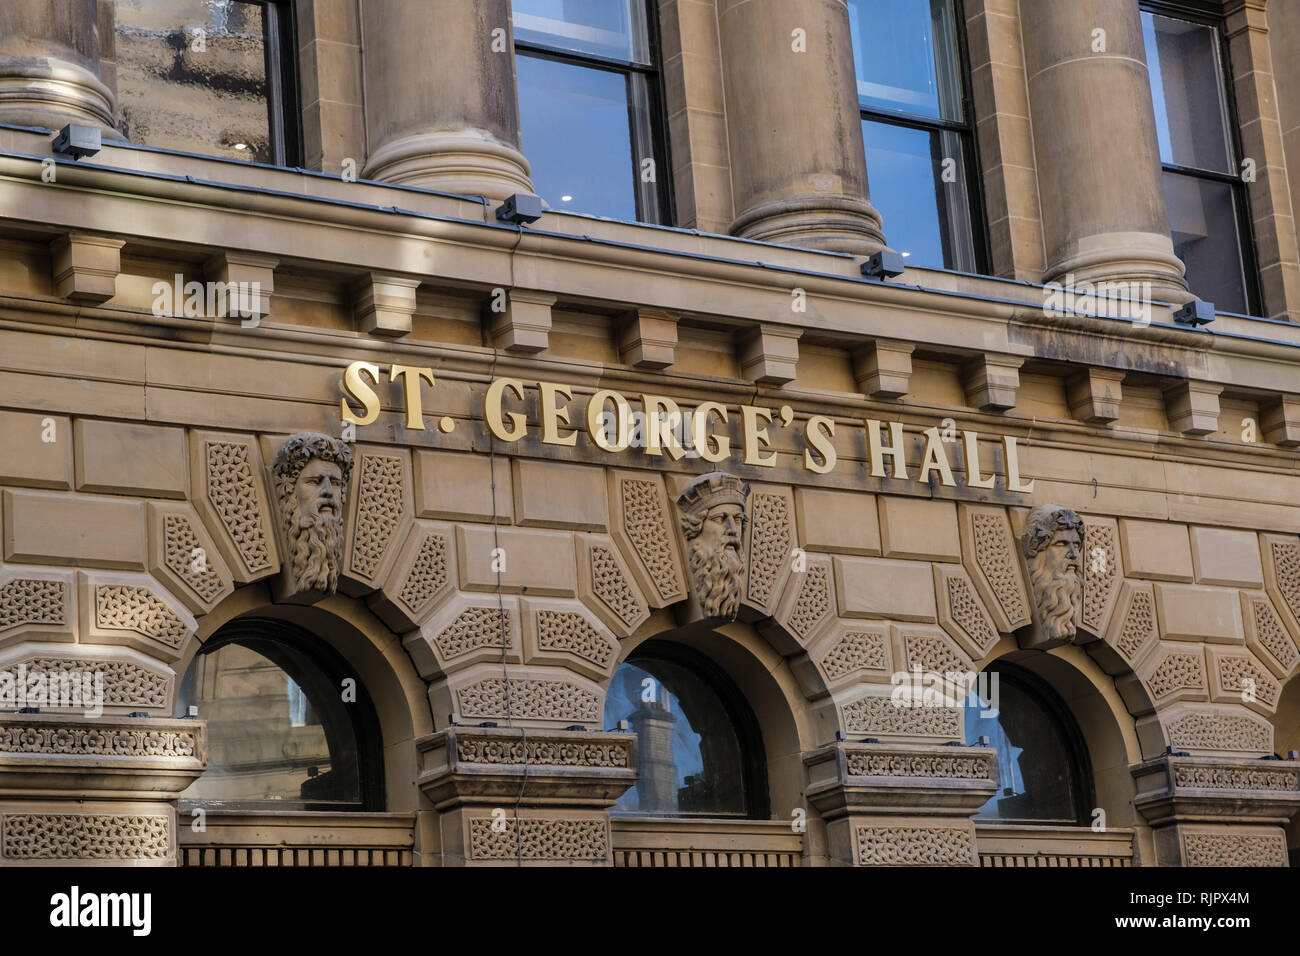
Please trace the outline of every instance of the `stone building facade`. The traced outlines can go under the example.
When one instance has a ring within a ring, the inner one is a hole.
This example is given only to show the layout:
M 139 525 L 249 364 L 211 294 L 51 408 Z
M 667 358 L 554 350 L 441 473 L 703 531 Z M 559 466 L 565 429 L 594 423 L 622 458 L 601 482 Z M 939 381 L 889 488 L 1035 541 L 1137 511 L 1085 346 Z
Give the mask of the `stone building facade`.
M 1234 144 L 1252 171 L 1239 185 L 1251 309 L 1209 311 L 1171 217 L 1164 127 L 1154 111 L 1138 0 L 968 0 L 951 6 L 968 112 L 965 176 L 981 267 L 863 271 L 873 255 L 895 249 L 882 174 L 864 143 L 850 11 L 844 0 L 653 0 L 636 11 L 652 52 L 626 76 L 652 93 L 635 219 L 571 214 L 558 196 L 528 225 L 498 218 L 503 201 L 540 183 L 515 41 L 582 6 L 499 0 L 297 0 L 281 3 L 0 0 L 0 698 L 0 862 L 174 865 L 1286 865 L 1300 842 L 1300 324 L 1300 256 L 1292 196 L 1300 187 L 1300 8 L 1279 0 L 1192 3 L 1222 39 Z M 101 148 L 77 160 L 53 144 L 68 123 L 98 132 Z

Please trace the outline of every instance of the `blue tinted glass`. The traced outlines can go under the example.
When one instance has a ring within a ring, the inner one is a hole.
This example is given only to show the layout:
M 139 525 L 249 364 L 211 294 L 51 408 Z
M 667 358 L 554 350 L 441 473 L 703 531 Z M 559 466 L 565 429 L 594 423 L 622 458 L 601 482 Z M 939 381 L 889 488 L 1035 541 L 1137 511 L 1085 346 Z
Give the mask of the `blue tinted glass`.
M 646 63 L 648 58 L 643 0 L 512 0 L 512 20 L 516 40 L 622 60 Z
M 848 0 L 859 100 L 863 108 L 901 111 L 918 116 L 962 120 L 962 110 L 955 26 L 950 0 Z
M 693 671 L 669 661 L 650 659 L 620 665 L 606 696 L 604 724 L 609 728 L 626 719 L 637 738 L 638 782 L 617 801 L 617 810 L 630 813 L 676 815 L 736 815 L 746 813 L 743 757 L 739 737 L 718 694 Z
M 626 78 L 622 74 L 576 66 L 522 54 L 517 57 L 518 85 L 522 147 L 532 167 L 531 177 L 537 193 L 555 209 L 629 220 L 637 218 Z
M 873 121 L 862 121 L 871 202 L 882 215 L 883 227 L 890 247 L 900 252 L 911 266 L 945 267 L 947 263 L 940 220 L 939 195 L 936 188 L 936 160 L 932 148 L 932 133 Z

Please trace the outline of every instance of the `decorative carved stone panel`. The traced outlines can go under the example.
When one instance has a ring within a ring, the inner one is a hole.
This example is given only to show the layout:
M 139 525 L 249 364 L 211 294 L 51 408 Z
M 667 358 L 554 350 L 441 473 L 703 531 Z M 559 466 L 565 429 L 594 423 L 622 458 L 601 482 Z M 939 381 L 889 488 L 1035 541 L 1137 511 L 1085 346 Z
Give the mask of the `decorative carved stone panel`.
M 618 642 L 600 620 L 582 604 L 576 601 L 520 599 L 525 663 L 552 663 L 564 665 L 599 681 L 612 676 L 619 662 L 620 648 Z
M 1145 583 L 1123 582 L 1105 641 L 1131 666 L 1136 666 L 1155 644 L 1158 639 L 1158 629 L 1156 605 L 1152 585 Z
M 192 503 L 236 582 L 246 583 L 274 575 L 280 568 L 273 517 L 265 484 L 263 464 L 257 442 L 250 434 L 195 431 L 190 440 Z
M 933 570 L 939 623 L 960 645 L 973 660 L 982 660 L 992 649 L 1000 637 L 993 620 L 964 569 L 956 565 L 935 564 Z
M 963 739 L 963 714 L 960 708 L 942 706 L 896 705 L 887 688 L 883 694 L 875 691 L 840 704 L 841 722 L 846 733 L 884 739 L 931 743 Z
M 489 720 L 560 729 L 576 724 L 586 725 L 588 729 L 601 729 L 604 692 L 598 684 L 561 667 L 525 667 L 483 663 L 459 671 L 430 688 L 430 696 L 439 724 L 450 712 L 458 713 L 462 722 L 468 724 Z
M 1275 713 L 1281 692 L 1281 685 L 1255 656 L 1248 650 L 1207 645 L 1206 652 L 1208 659 L 1211 696 L 1212 700 L 1228 703 L 1239 703 L 1265 715 Z
M 1300 538 L 1287 535 L 1263 534 L 1260 537 L 1265 587 L 1294 644 L 1300 645 Z
M 175 504 L 150 501 L 147 505 L 149 569 L 154 577 L 167 586 L 171 594 L 195 614 L 206 614 L 234 590 L 234 582 L 226 563 L 212 538 L 192 507 L 185 504 Z
M 420 629 L 405 636 L 403 642 L 421 675 L 427 679 L 452 672 L 482 661 L 505 661 L 516 662 L 520 660 L 520 615 L 518 599 L 513 596 L 480 595 L 468 596 L 458 594 L 444 605 Z
M 1267 830 L 1236 827 L 1219 830 L 1185 826 L 1179 826 L 1183 865 L 1190 867 L 1212 866 L 1217 867 L 1283 867 L 1288 865 L 1285 836 L 1279 827 Z
M 796 546 L 795 507 L 792 492 L 788 487 L 752 483 L 746 509 L 748 517 L 746 552 L 748 563 L 745 603 L 763 615 L 772 615 L 793 568 L 793 551 Z
M 909 672 L 919 668 L 922 673 L 945 675 L 959 675 L 963 678 L 975 670 L 975 665 L 965 651 L 945 631 L 930 625 L 893 625 L 892 631 L 897 643 L 899 657 Z
M 102 700 L 103 713 L 119 716 L 142 709 L 156 715 L 170 715 L 174 671 L 154 658 L 124 647 L 72 647 L 68 645 L 25 643 L 0 652 L 0 672 L 24 678 L 30 687 L 43 686 L 52 694 L 57 687 L 60 698 L 74 698 L 73 707 L 79 711 L 87 710 L 83 699 Z
M 1031 623 L 1031 607 L 1020 560 L 1017 555 L 1017 544 L 1004 508 L 962 504 L 958 508 L 962 545 L 963 563 L 997 629 L 1008 633 Z
M 653 472 L 610 469 L 608 474 L 610 533 L 626 560 L 630 572 L 650 607 L 658 608 L 681 601 L 688 596 L 683 562 L 678 549 L 677 512 L 668 499 L 661 476 Z
M 470 811 L 464 816 L 466 860 L 473 863 L 499 863 L 515 865 L 520 861 L 540 863 L 579 862 L 603 865 L 612 859 L 609 817 L 604 814 L 581 814 L 556 811 L 515 815 L 514 811 L 508 811 L 504 829 L 488 812 Z
M 858 825 L 855 829 L 854 863 L 859 866 L 976 866 L 978 861 L 972 825 L 968 823 L 962 826 Z
M 1169 743 L 1177 749 L 1194 754 L 1237 756 L 1243 755 L 1260 756 L 1273 752 L 1273 728 L 1265 718 L 1251 713 L 1241 706 L 1207 705 L 1188 705 L 1180 704 L 1161 711 L 1159 716 Z
M 1205 672 L 1204 649 L 1199 646 L 1161 642 L 1153 653 L 1149 655 L 1136 672 L 1157 705 L 1175 701 L 1205 701 L 1209 699 L 1208 684 Z
M 837 614 L 831 562 L 827 556 L 809 555 L 806 559 L 806 570 L 792 572 L 786 582 L 785 590 L 774 617 L 800 645 L 806 647 Z
M 34 811 L 0 814 L 0 832 L 4 833 L 0 847 L 0 858 L 17 863 L 32 863 L 40 861 L 95 862 L 150 862 L 161 864 L 171 861 L 176 854 L 171 814 L 165 813 L 130 813 L 42 812 Z
M 818 668 L 825 683 L 832 687 L 848 686 L 863 681 L 888 681 L 892 661 L 891 644 L 888 625 L 882 622 L 864 622 L 840 619 L 809 647 L 809 656 Z
M 1114 519 L 1083 516 L 1085 535 L 1082 562 L 1084 585 L 1082 627 L 1099 639 L 1105 634 L 1118 596 L 1119 586 L 1123 579 L 1123 569 L 1121 565 L 1117 523 Z
M 627 564 L 609 537 L 589 534 L 576 534 L 575 539 L 577 558 L 577 595 L 619 638 L 629 636 L 649 615 L 647 604 Z
M 130 645 L 162 661 L 173 662 L 181 657 L 186 640 L 198 629 L 194 617 L 167 591 L 146 575 L 78 571 L 79 602 L 83 640 L 90 643 Z
M 74 593 L 74 571 L 64 570 L 11 567 L 0 571 L 0 647 L 38 639 L 69 642 L 75 640 Z
M 418 520 L 411 527 L 380 591 L 370 596 L 367 604 L 395 632 L 404 633 L 423 624 L 453 591 L 457 577 L 453 526 Z
M 358 596 L 370 593 L 381 586 L 405 536 L 413 515 L 410 452 L 388 446 L 357 446 L 353 447 L 356 462 L 347 492 L 346 510 L 348 514 L 340 588 L 347 593 Z
M 1266 592 L 1242 591 L 1241 596 L 1243 621 L 1246 645 L 1275 676 L 1283 679 L 1289 676 L 1300 661 L 1300 651 Z

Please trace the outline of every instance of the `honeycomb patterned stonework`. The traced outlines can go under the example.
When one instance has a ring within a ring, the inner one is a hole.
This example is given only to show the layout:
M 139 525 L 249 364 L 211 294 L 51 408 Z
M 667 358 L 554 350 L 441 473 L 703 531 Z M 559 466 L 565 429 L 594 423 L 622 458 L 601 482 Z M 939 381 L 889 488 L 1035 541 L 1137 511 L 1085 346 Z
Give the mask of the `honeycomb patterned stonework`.
M 788 561 L 793 547 L 789 504 L 785 496 L 755 492 L 752 497 L 752 525 L 749 546 L 749 568 L 748 591 L 750 603 L 765 608 L 773 596 L 773 591 L 784 564 Z
M 208 559 L 206 553 L 188 519 L 181 515 L 167 513 L 164 517 L 164 563 L 177 577 L 188 585 L 205 605 L 209 605 L 222 592 L 224 585 L 222 578 Z
M 619 620 L 630 630 L 640 622 L 645 612 L 625 578 L 619 565 L 612 552 L 606 547 L 595 545 L 590 548 L 590 564 L 592 579 L 592 591 Z
M 393 456 L 365 455 L 362 460 L 357 488 L 357 510 L 350 570 L 368 580 L 373 580 L 400 523 L 404 509 L 404 472 L 402 459 Z
M 930 866 L 975 865 L 976 857 L 973 835 L 967 828 L 956 828 L 892 826 L 858 826 L 856 830 L 858 864 L 864 866 Z
M 1105 613 L 1111 597 L 1119 582 L 1119 574 L 1113 529 L 1109 525 L 1085 522 L 1085 546 L 1083 558 L 1084 578 L 1083 625 L 1097 635 L 1105 625 Z
M 1258 641 L 1273 657 L 1284 670 L 1289 672 L 1293 669 L 1300 654 L 1269 600 L 1254 597 L 1250 601 L 1250 608 Z
M 1170 741 L 1177 748 L 1191 750 L 1212 750 L 1251 753 L 1266 753 L 1271 751 L 1271 736 L 1267 727 L 1246 716 L 1213 712 L 1198 712 L 1181 715 L 1166 725 Z
M 1181 690 L 1205 690 L 1205 680 L 1202 654 L 1198 652 L 1170 652 L 1165 655 L 1146 681 L 1157 701 Z
M 1116 644 L 1116 649 L 1127 660 L 1132 663 L 1137 653 L 1156 632 L 1156 620 L 1154 603 L 1150 592 L 1145 590 L 1134 590 Z
M 159 708 L 165 705 L 169 682 L 166 677 L 131 662 L 94 659 L 81 660 L 73 659 L 37 658 L 23 661 L 29 679 L 41 676 L 50 686 L 72 680 L 82 680 L 88 675 L 101 675 L 105 706 L 120 707 Z M 9 666 L 17 667 L 17 662 Z
M 997 641 L 997 633 L 990 625 L 972 588 L 965 578 L 954 575 L 947 578 L 946 585 L 951 615 L 956 624 L 962 628 L 981 652 L 987 653 Z
M 821 665 L 828 679 L 836 680 L 858 670 L 869 670 L 884 671 L 888 665 L 888 639 L 885 634 L 861 630 L 847 630 L 822 658 Z
M 474 818 L 469 821 L 469 857 L 478 860 L 605 860 L 610 852 L 607 823 L 603 818 L 573 819 L 538 819 L 506 820 L 504 829 L 493 829 L 493 820 L 489 818 Z
M 676 562 L 673 556 L 668 520 L 658 483 L 649 480 L 623 479 L 620 483 L 625 531 L 660 596 L 667 604 L 683 597 Z
M 421 543 L 418 553 L 404 582 L 398 598 L 415 617 L 419 616 L 433 598 L 447 583 L 449 572 L 448 566 L 447 539 L 445 535 L 430 531 Z
M 536 619 L 539 650 L 566 651 L 584 659 L 603 669 L 608 665 L 615 651 L 614 646 L 579 613 L 545 609 L 537 612 Z
M 471 607 L 464 610 L 445 628 L 435 637 L 434 642 L 443 660 L 449 661 L 484 647 L 508 647 L 511 623 L 510 610 L 494 607 Z
M 907 648 L 909 669 L 919 666 L 923 671 L 938 674 L 965 673 L 973 666 L 970 662 L 957 653 L 945 639 L 937 635 L 925 634 L 908 634 L 905 639 Z
M 992 589 L 1008 620 L 1013 623 L 1029 620 L 1029 613 L 1020 579 L 1020 574 L 1009 529 L 1003 516 L 977 512 L 972 515 L 976 562 Z
M 795 577 L 802 578 L 797 598 L 789 616 L 788 627 L 800 640 L 806 642 L 818 625 L 826 616 L 831 608 L 829 571 L 825 564 L 810 564 L 804 574 Z
M 205 443 L 205 455 L 207 467 L 207 497 L 234 544 L 236 551 L 248 571 L 254 574 L 271 568 L 271 557 L 259 508 L 259 498 L 248 444 L 210 440 Z
M 1280 832 L 1272 834 L 1188 833 L 1183 836 L 1186 866 L 1285 866 L 1287 859 L 1284 835 Z
M 171 848 L 169 817 L 157 815 L 38 814 L 4 814 L 0 824 L 3 829 L 3 857 L 17 860 L 61 860 L 102 859 L 106 860 L 163 859 L 169 856 Z
M 129 585 L 98 585 L 95 589 L 96 626 L 102 629 L 132 631 L 173 648 L 178 648 L 189 632 L 187 624 L 160 599 L 146 588 Z
M 937 737 L 956 739 L 961 735 L 961 713 L 952 707 L 895 706 L 889 696 L 867 696 L 842 706 L 846 732 L 879 735 Z
M 572 720 L 576 722 L 594 722 L 600 719 L 600 700 L 597 695 L 579 687 L 562 681 L 512 678 L 509 682 L 509 716 L 521 719 Z M 481 679 L 456 691 L 459 712 L 465 717 L 482 718 L 501 718 L 507 716 L 507 692 L 506 679 L 497 677 Z
M 67 591 L 66 584 L 61 580 L 13 579 L 0 586 L 0 631 L 20 625 L 40 624 L 61 625 L 67 623 L 65 614 Z

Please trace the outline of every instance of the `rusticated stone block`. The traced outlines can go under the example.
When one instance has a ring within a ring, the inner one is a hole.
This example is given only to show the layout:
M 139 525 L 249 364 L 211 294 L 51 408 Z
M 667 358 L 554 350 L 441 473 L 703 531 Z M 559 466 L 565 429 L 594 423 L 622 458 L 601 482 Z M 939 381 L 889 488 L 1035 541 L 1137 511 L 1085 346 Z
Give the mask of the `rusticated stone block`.
M 496 662 L 479 664 L 456 672 L 445 680 L 434 683 L 430 689 L 430 699 L 435 715 L 458 714 L 462 723 L 469 724 L 485 721 L 513 721 L 515 726 L 534 726 L 558 729 L 580 724 L 591 730 L 601 729 L 604 692 L 599 684 L 561 667 L 523 667 L 512 664 L 504 666 Z
M 1201 646 L 1161 642 L 1153 653 L 1151 653 L 1135 671 L 1158 706 L 1175 701 L 1190 701 L 1203 702 L 1209 699 L 1208 683 L 1205 672 L 1204 651 Z
M 75 640 L 74 594 L 74 571 L 14 566 L 0 569 L 0 647 L 27 641 L 42 640 L 71 642 Z
M 929 563 L 835 556 L 833 560 L 836 589 L 840 614 L 846 617 L 880 618 L 911 621 L 935 621 L 937 613 L 933 579 Z
M 787 581 L 784 593 L 774 617 L 801 646 L 807 647 L 810 642 L 836 615 L 836 609 L 831 562 L 825 557 L 808 556 L 805 571 L 794 571 Z
M 795 498 L 799 543 L 800 547 L 818 551 L 875 556 L 881 554 L 881 534 L 875 495 L 826 489 L 796 488 Z
M 186 503 L 148 502 L 147 512 L 149 572 L 192 612 L 198 614 L 207 613 L 234 590 L 233 580 L 226 564 L 214 542 L 192 507 Z
M 1201 584 L 1234 587 L 1261 587 L 1263 578 L 1258 536 L 1255 532 L 1209 527 L 1190 527 L 1190 534 L 1192 555 L 1196 581 Z
M 959 566 L 935 564 L 934 569 L 934 587 L 939 623 L 962 647 L 973 660 L 981 660 L 991 651 L 999 636 L 995 625 L 964 569 Z
M 405 636 L 402 642 L 422 676 L 427 679 L 450 673 L 484 661 L 521 661 L 519 601 L 513 597 L 490 595 L 466 596 L 456 595 L 442 606 L 420 629 Z
M 940 561 L 959 561 L 961 557 L 960 537 L 958 530 L 956 505 L 952 502 L 927 499 L 883 495 L 878 497 L 879 504 L 882 553 L 886 557 Z
M 40 681 L 48 687 L 83 694 L 78 711 L 90 710 L 83 701 L 100 702 L 105 715 L 122 716 L 134 711 L 145 711 L 155 715 L 171 715 L 174 702 L 175 671 L 156 657 L 124 646 L 77 645 L 25 642 L 0 651 L 0 671 L 16 675 L 22 670 L 31 682 Z
M 1187 585 L 1155 584 L 1155 592 L 1162 636 L 1167 639 L 1235 644 L 1242 644 L 1243 638 L 1240 603 L 1237 593 L 1231 590 Z
M 521 600 L 522 629 L 525 664 L 561 664 L 597 680 L 603 680 L 613 675 L 620 659 L 620 644 L 600 620 L 579 602 L 529 598 Z
M 1265 592 L 1241 591 L 1241 597 L 1245 644 L 1276 677 L 1287 678 L 1300 659 L 1300 651 L 1269 596 Z
M 1009 633 L 1031 622 L 1031 607 L 1015 540 L 1005 510 L 999 507 L 961 504 L 957 507 L 964 565 L 997 629 Z
M 745 553 L 748 563 L 744 603 L 762 614 L 773 614 L 793 569 L 796 543 L 796 500 L 790 488 L 785 486 L 751 483 L 746 508 L 748 518 Z
M 1193 580 L 1193 564 L 1187 527 L 1181 524 L 1127 519 L 1120 519 L 1119 526 L 1124 565 L 1129 576 L 1156 580 L 1189 582 Z
M 359 446 L 354 447 L 355 463 L 346 494 L 347 517 L 340 587 L 347 594 L 362 595 L 376 590 L 383 582 L 412 521 L 413 509 L 411 465 L 407 450 L 383 446 Z
M 590 465 L 515 458 L 512 464 L 516 522 L 522 526 L 546 526 L 584 530 L 604 531 L 607 525 L 606 512 L 606 482 L 603 468 Z
M 191 434 L 190 445 L 191 500 L 236 581 L 246 583 L 274 575 L 280 568 L 275 524 L 265 481 L 261 452 L 251 435 L 198 431 Z
M 68 417 L 0 411 L 0 442 L 6 453 L 0 457 L 0 483 L 55 489 L 67 489 L 71 487 L 72 473 L 72 434 L 71 421 Z
M 468 591 L 496 591 L 499 587 L 506 592 L 558 596 L 574 596 L 576 586 L 571 533 L 523 530 L 459 524 L 456 529 L 457 565 L 461 588 Z
M 1207 646 L 1206 651 L 1209 672 L 1210 698 L 1216 702 L 1239 703 L 1265 715 L 1275 713 L 1281 692 L 1281 685 L 1248 649 Z
M 466 521 L 491 522 L 495 513 L 497 523 L 509 524 L 513 519 L 512 475 L 509 460 L 498 456 L 494 466 L 491 456 L 481 454 L 422 450 L 415 452 L 414 462 L 416 513 L 419 517 Z M 495 482 L 496 508 L 493 507 L 493 486 Z
M 146 547 L 143 503 L 135 500 L 6 489 L 0 497 L 3 503 L 4 560 L 15 563 L 72 565 L 143 570 L 146 560 Z
M 78 603 L 81 620 L 80 631 L 83 642 L 134 647 L 162 661 L 173 662 L 182 656 L 187 642 L 197 629 L 195 618 L 168 592 L 147 576 L 104 572 L 78 572 Z
M 649 615 L 649 608 L 626 563 L 611 539 L 604 536 L 580 534 L 574 537 L 577 559 L 577 595 L 619 638 L 629 636 Z
M 662 607 L 684 599 L 687 595 L 682 559 L 678 550 L 677 511 L 668 498 L 661 476 L 657 473 L 608 469 L 608 492 L 610 532 L 646 600 L 652 607 Z
M 382 589 L 368 598 L 369 607 L 394 631 L 403 633 L 424 623 L 437 607 L 454 589 L 457 581 L 454 528 L 450 525 L 416 520 L 412 526 L 398 553 Z

